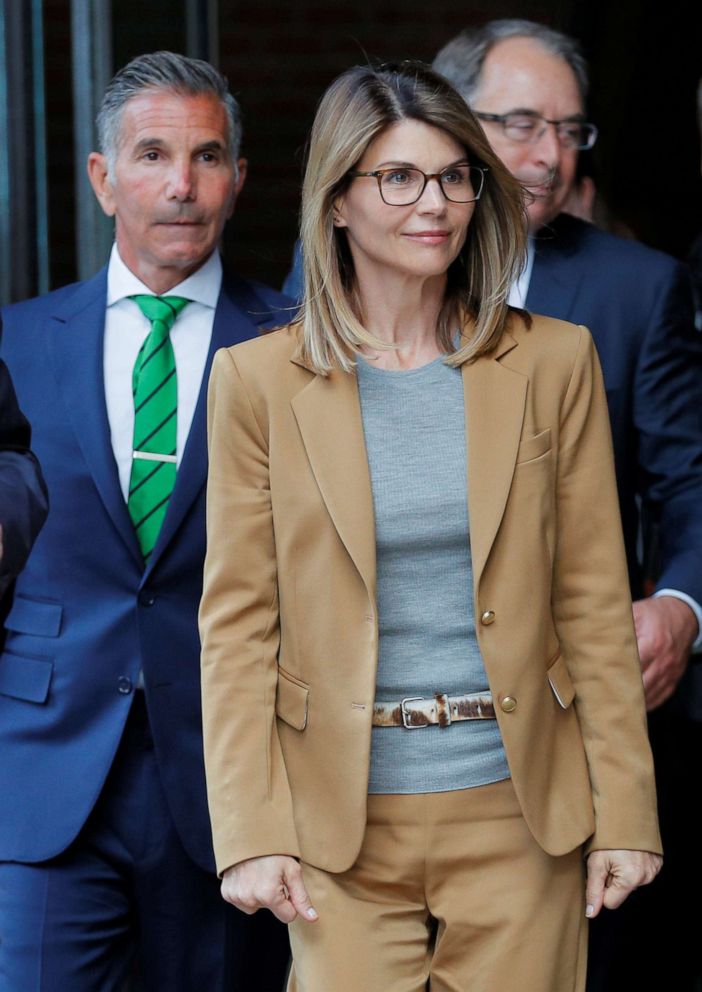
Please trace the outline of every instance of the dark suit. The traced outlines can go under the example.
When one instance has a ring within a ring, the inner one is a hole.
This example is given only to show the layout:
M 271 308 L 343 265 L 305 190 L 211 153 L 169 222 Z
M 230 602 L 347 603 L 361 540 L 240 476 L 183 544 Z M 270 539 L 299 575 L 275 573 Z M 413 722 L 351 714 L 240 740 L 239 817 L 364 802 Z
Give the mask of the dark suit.
M 204 984 L 203 990 L 280 989 L 240 970 L 242 943 L 254 954 L 257 938 L 247 917 L 232 913 L 217 897 L 202 755 L 197 617 L 205 549 L 206 387 L 214 351 L 258 334 L 259 328 L 282 322 L 285 301 L 277 292 L 236 279 L 226 282 L 217 307 L 206 369 L 187 444 L 158 542 L 146 569 L 120 487 L 106 411 L 102 364 L 107 273 L 105 269 L 93 279 L 6 309 L 4 351 L 23 405 L 34 424 L 37 454 L 44 464 L 53 510 L 15 591 L 4 655 L 0 659 L 0 793 L 4 799 L 0 824 L 0 860 L 35 865 L 58 858 L 62 868 L 75 849 L 111 818 L 114 795 L 144 777 L 144 796 L 128 800 L 139 807 L 162 804 L 167 823 L 157 827 L 146 823 L 150 843 L 159 831 L 172 833 L 171 843 L 182 855 L 169 854 L 169 884 L 191 869 L 213 893 L 212 905 L 205 907 L 201 888 L 184 880 L 179 889 L 192 904 L 171 945 L 184 948 L 182 960 L 173 949 L 159 965 L 148 948 L 149 988 L 196 988 L 197 972 L 186 978 L 188 964 L 207 942 L 218 959 L 225 955 L 225 941 L 238 959 L 229 984 Z M 174 924 L 178 894 L 153 884 L 153 909 L 140 910 L 115 887 L 114 902 L 123 917 L 138 914 L 140 919 L 113 925 L 100 917 L 104 894 L 85 915 L 85 928 L 105 928 L 103 944 L 122 945 L 133 922 L 145 935 L 159 912 L 165 928 Z M 73 991 L 117 988 L 129 959 L 125 951 L 120 971 L 107 969 L 94 987 L 63 963 Z M 280 936 L 272 918 L 264 918 L 267 962 L 276 959 Z M 0 928 L 10 926 L 13 900 L 0 903 Z M 211 913 L 228 912 L 228 930 L 211 923 Z M 149 771 L 142 771 L 139 753 L 149 753 Z M 144 674 L 145 694 L 136 688 L 140 671 Z M 110 861 L 125 859 L 121 850 L 109 852 Z M 18 871 L 18 885 L 27 888 L 27 878 Z M 133 816 L 119 812 L 130 830 Z M 5 991 L 0 951 L 0 988 Z
M 528 310 L 585 324 L 592 332 L 603 368 L 614 443 L 618 485 L 633 597 L 642 596 L 642 572 L 636 550 L 639 515 L 637 494 L 657 525 L 660 561 L 656 587 L 681 590 L 702 604 L 702 338 L 693 328 L 689 277 L 684 267 L 671 258 L 634 242 L 615 237 L 565 214 L 537 236 L 535 261 L 526 302 Z
M 683 591 L 702 604 L 702 336 L 694 328 L 689 281 L 685 268 L 670 257 L 631 241 L 617 238 L 566 214 L 537 236 L 535 260 L 526 305 L 531 310 L 588 325 L 593 335 L 603 367 L 614 442 L 616 469 L 633 598 L 643 595 L 642 566 L 637 550 L 639 527 L 656 534 L 656 588 Z M 659 807 L 666 863 L 659 879 L 650 888 L 639 890 L 614 915 L 606 912 L 593 924 L 588 988 L 593 992 L 635 988 L 640 992 L 674 986 L 677 992 L 691 992 L 697 967 L 694 921 L 682 902 L 701 882 L 690 783 L 700 772 L 699 736 L 681 714 L 681 691 L 678 696 L 650 715 L 650 732 L 657 768 Z M 699 741 L 694 752 L 690 750 L 693 739 Z
M 19 409 L 13 385 L 5 363 L 0 360 L 0 522 L 3 532 L 0 566 L 0 594 L 24 566 L 32 544 L 43 524 L 47 513 L 47 501 L 46 488 L 37 460 L 29 450 L 31 436 L 30 425 Z

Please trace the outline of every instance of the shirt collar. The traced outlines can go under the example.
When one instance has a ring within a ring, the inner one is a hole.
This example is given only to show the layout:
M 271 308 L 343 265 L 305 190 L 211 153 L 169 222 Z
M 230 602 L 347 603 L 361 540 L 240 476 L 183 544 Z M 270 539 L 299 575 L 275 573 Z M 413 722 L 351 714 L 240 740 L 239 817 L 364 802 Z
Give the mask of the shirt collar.
M 216 308 L 222 281 L 222 265 L 219 252 L 215 250 L 201 267 L 165 294 L 181 296 L 210 308 Z M 113 245 L 108 265 L 107 282 L 107 303 L 108 307 L 131 295 L 140 294 L 156 295 L 124 264 L 115 241 Z
M 512 285 L 508 298 L 509 305 L 515 307 L 524 308 L 529 289 L 535 256 L 535 247 L 533 238 L 529 235 L 527 245 L 527 250 L 524 268 L 516 281 Z

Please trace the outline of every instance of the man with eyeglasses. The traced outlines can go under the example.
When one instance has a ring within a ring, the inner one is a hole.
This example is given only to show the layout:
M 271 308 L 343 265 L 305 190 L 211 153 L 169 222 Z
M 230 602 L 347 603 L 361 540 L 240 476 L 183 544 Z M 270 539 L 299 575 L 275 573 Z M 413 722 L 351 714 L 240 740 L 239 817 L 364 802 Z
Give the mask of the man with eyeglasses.
M 589 326 L 602 361 L 611 417 L 619 492 L 634 605 L 635 621 L 659 784 L 661 823 L 668 859 L 659 883 L 640 891 L 615 914 L 601 914 L 591 929 L 589 992 L 635 988 L 638 992 L 669 987 L 685 992 L 695 987 L 694 920 L 683 910 L 683 893 L 695 890 L 696 841 L 689 841 L 695 821 L 686 804 L 691 793 L 687 779 L 698 770 L 692 763 L 701 756 L 699 724 L 695 733 L 679 710 L 680 693 L 671 698 L 687 664 L 691 648 L 699 647 L 702 616 L 702 340 L 694 329 L 687 273 L 672 259 L 636 243 L 615 237 L 562 212 L 575 183 L 579 151 L 593 147 L 598 129 L 584 118 L 588 68 L 575 41 L 539 24 L 521 20 L 497 20 L 453 38 L 438 54 L 433 65 L 457 87 L 478 116 L 495 151 L 526 189 L 530 243 L 527 264 L 509 299 L 513 305 Z M 638 549 L 644 521 L 655 521 L 658 547 L 656 586 L 653 596 L 644 597 L 644 571 Z

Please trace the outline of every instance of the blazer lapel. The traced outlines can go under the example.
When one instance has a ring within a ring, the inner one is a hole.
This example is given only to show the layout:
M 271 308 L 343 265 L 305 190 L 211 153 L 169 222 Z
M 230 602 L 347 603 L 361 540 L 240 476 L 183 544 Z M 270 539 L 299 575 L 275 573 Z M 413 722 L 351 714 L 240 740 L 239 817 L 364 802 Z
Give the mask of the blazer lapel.
M 121 490 L 117 468 L 112 449 L 105 401 L 103 355 L 103 347 L 107 282 L 107 270 L 103 269 L 97 276 L 80 286 L 68 301 L 60 304 L 53 318 L 48 346 L 72 426 L 100 496 L 115 527 L 139 564 L 144 564 Z
M 312 470 L 329 513 L 340 537 L 364 581 L 372 604 L 376 601 L 375 527 L 371 485 L 363 429 L 356 374 L 335 370 L 327 377 L 315 375 L 311 383 L 293 398 L 292 405 Z
M 565 320 L 572 320 L 574 308 L 580 288 L 582 276 L 582 267 L 572 266 L 571 257 L 574 247 L 571 243 L 569 219 L 562 215 L 550 227 L 541 229 L 535 240 L 535 252 L 534 263 L 526 301 L 526 308 L 530 311 Z
M 259 323 L 264 325 L 270 320 L 271 314 L 243 280 L 230 281 L 222 288 L 215 313 L 211 339 L 199 394 L 187 442 L 176 477 L 176 482 L 158 539 L 148 563 L 144 577 L 148 577 L 165 549 L 176 533 L 186 515 L 206 483 L 208 465 L 206 420 L 208 383 L 213 359 L 217 350 L 235 345 L 256 335 Z
M 522 429 L 528 380 L 526 376 L 505 366 L 501 360 L 517 343 L 507 333 L 495 355 L 483 356 L 473 363 L 465 363 L 462 368 L 465 398 L 468 476 L 468 497 L 472 562 L 476 588 L 501 523 L 514 471 Z

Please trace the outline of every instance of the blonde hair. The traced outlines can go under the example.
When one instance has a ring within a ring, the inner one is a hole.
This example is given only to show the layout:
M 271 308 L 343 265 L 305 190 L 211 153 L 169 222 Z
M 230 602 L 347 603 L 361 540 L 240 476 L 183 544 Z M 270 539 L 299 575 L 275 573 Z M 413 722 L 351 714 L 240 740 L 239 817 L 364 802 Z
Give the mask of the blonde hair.
M 363 328 L 353 266 L 344 230 L 333 225 L 333 204 L 349 183 L 349 173 L 358 163 L 371 141 L 389 127 L 403 120 L 417 120 L 441 129 L 464 147 L 472 165 L 487 166 L 484 188 L 472 218 L 464 246 L 448 270 L 447 291 L 438 326 L 438 344 L 450 357 L 446 363 L 457 366 L 492 350 L 500 340 L 508 313 L 507 294 L 522 267 L 526 248 L 526 223 L 522 188 L 493 153 L 480 126 L 460 95 L 446 80 L 421 62 L 404 62 L 396 65 L 358 66 L 346 71 L 331 84 L 320 102 L 311 134 L 302 197 L 301 235 L 304 272 L 304 298 L 299 320 L 302 330 L 301 357 L 321 375 L 336 367 L 351 371 L 355 354 L 364 349 L 385 347 Z M 457 328 L 472 318 L 474 324 L 471 339 L 456 351 L 453 339 Z

